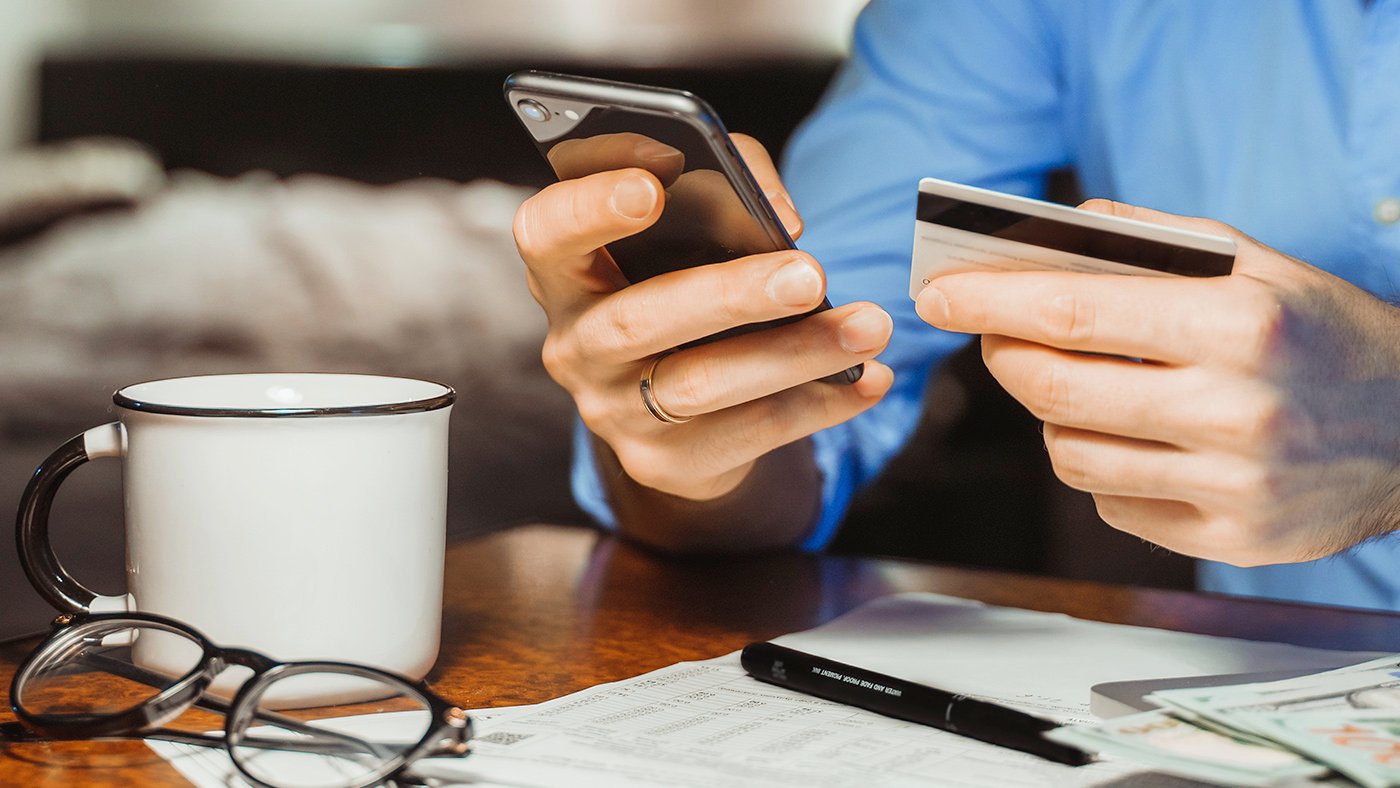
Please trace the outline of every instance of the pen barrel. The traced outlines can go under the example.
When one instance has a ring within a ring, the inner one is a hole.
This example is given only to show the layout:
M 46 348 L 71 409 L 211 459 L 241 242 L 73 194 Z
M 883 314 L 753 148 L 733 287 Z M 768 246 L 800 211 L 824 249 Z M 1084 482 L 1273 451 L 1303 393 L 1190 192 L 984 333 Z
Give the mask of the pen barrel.
M 982 741 L 1032 754 L 1053 761 L 1070 765 L 1082 765 L 1091 761 L 1091 757 L 1079 749 L 1044 738 L 1043 733 L 1058 727 L 1058 723 L 992 703 L 960 696 L 946 707 L 945 717 L 948 724 L 939 728 Z
M 943 697 L 929 698 L 930 702 L 946 703 L 944 716 L 947 723 L 947 729 L 954 732 L 970 731 L 1014 731 L 1031 733 L 1037 735 L 1059 726 L 1055 722 L 1036 717 L 1014 709 L 963 696 L 956 696 L 950 701 Z M 921 688 L 916 688 L 910 693 L 917 697 Z M 947 695 L 940 692 L 939 696 Z
M 741 665 L 753 678 L 824 699 L 861 708 L 888 716 L 925 725 L 992 744 L 1022 751 L 1059 763 L 1081 766 L 1093 759 L 1081 750 L 1042 738 L 1044 732 L 1057 727 L 1056 723 L 1017 710 L 855 667 L 766 642 L 749 644 L 741 653 Z

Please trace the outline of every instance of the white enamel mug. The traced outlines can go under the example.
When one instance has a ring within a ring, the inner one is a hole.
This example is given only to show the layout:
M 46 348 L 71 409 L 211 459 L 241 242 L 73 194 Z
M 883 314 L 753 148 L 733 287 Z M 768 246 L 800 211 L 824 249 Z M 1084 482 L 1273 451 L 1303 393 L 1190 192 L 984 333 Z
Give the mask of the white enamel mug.
M 446 385 L 416 380 L 364 375 L 268 373 L 193 377 L 134 384 L 114 394 L 120 420 L 86 431 L 55 451 L 37 470 L 22 497 L 17 533 L 22 565 L 39 594 L 61 611 L 140 611 L 165 615 L 193 625 L 219 645 L 251 648 L 279 660 L 329 660 L 365 663 L 420 680 L 436 660 L 441 625 L 449 414 L 456 394 Z M 109 457 L 122 459 L 127 551 L 127 594 L 115 597 L 97 595 L 66 573 L 49 544 L 48 517 L 55 491 L 72 470 L 88 460 Z M 162 640 L 133 644 L 133 660 L 155 671 L 188 662 L 188 654 L 169 652 Z M 229 693 L 242 678 L 230 671 L 212 687 Z M 322 697 L 285 700 L 315 702 L 330 699 L 335 687 Z

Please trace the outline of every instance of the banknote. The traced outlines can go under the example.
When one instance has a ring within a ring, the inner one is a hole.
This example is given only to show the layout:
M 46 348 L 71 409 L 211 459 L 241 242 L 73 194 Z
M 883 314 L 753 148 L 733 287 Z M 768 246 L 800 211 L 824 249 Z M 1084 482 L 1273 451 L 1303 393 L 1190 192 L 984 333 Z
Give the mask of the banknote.
M 1189 778 L 1230 785 L 1269 786 L 1302 783 L 1329 773 L 1328 768 L 1275 745 L 1260 745 L 1201 728 L 1162 711 L 1149 711 L 1093 724 L 1059 728 L 1046 733 L 1047 738 L 1107 756 L 1129 760 Z
M 1378 752 L 1361 750 L 1366 741 L 1388 754 L 1392 736 L 1400 734 L 1400 656 L 1390 656 L 1326 672 L 1272 682 L 1159 691 L 1147 697 L 1163 709 L 1050 733 L 1050 738 L 1101 754 L 1128 759 L 1180 775 L 1218 783 L 1246 785 L 1278 785 L 1317 779 L 1335 770 L 1367 785 L 1397 785 L 1388 769 L 1400 772 L 1400 747 L 1396 748 L 1395 765 L 1377 760 Z M 1374 727 L 1388 719 L 1397 722 L 1394 735 L 1387 727 L 1371 738 L 1329 739 L 1324 732 L 1330 723 L 1346 724 L 1354 717 Z
M 1260 715 L 1250 722 L 1258 729 L 1269 732 L 1270 736 L 1284 746 L 1322 762 L 1367 788 L 1400 786 L 1400 707 L 1387 710 L 1356 710 L 1340 713 L 1331 711 Z
M 1262 725 L 1260 721 L 1271 717 L 1305 713 L 1329 713 L 1339 715 L 1365 709 L 1400 709 L 1400 660 L 1392 656 L 1337 670 L 1273 682 L 1231 686 L 1165 690 L 1148 695 L 1147 699 L 1183 718 L 1220 732 L 1230 732 L 1256 742 L 1273 739 L 1274 727 Z

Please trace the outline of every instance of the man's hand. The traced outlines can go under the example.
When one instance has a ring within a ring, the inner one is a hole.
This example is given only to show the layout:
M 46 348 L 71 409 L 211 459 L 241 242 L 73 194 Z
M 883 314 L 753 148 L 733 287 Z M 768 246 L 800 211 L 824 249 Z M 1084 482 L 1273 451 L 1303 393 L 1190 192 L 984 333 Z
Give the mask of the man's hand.
M 1045 424 L 1044 439 L 1058 476 L 1069 485 L 1093 493 L 1102 518 L 1118 528 L 1184 554 L 1244 565 L 1296 562 L 1328 555 L 1400 526 L 1400 311 L 1331 275 L 1282 254 L 1221 223 L 1095 200 L 1086 209 L 1235 238 L 1239 250 L 1233 275 L 1217 279 L 1171 279 L 1050 272 L 966 273 L 941 277 L 919 294 L 917 310 L 926 322 L 947 330 L 983 334 L 983 358 L 995 378 Z
M 765 254 L 665 274 L 628 286 L 602 246 L 656 224 L 664 209 L 663 185 L 677 182 L 679 152 L 637 134 L 599 137 L 611 169 L 552 185 L 524 203 L 516 215 L 515 235 L 533 293 L 547 314 L 550 326 L 543 353 L 547 370 L 572 396 L 587 427 L 609 447 L 624 474 L 645 488 L 694 502 L 717 500 L 736 490 L 762 456 L 822 429 L 846 421 L 876 403 L 893 382 L 889 368 L 870 360 L 886 346 L 893 326 L 889 316 L 872 303 L 846 304 L 775 329 L 736 336 L 666 355 L 652 373 L 656 400 L 672 415 L 695 418 L 684 424 L 663 424 L 647 412 L 637 384 L 654 359 L 683 344 L 740 325 L 802 314 L 819 305 L 826 291 L 823 270 L 811 256 L 796 251 Z M 735 144 L 793 233 L 801 224 L 766 152 L 753 140 L 736 134 Z M 852 386 L 810 382 L 866 362 L 864 378 Z M 767 541 L 791 540 L 808 523 L 815 497 L 792 525 L 774 528 Z M 578 149 L 563 152 L 570 161 L 590 152 Z M 675 544 L 663 535 L 655 535 L 654 543 Z M 615 507 L 620 488 L 611 488 Z

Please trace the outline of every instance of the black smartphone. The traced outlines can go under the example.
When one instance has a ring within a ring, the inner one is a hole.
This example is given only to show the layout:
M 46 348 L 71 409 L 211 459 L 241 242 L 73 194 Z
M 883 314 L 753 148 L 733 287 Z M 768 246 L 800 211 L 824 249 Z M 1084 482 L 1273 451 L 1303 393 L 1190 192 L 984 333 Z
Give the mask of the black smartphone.
M 749 255 L 797 248 L 741 158 L 716 113 L 702 100 L 686 91 L 537 71 L 520 71 L 509 76 L 504 83 L 504 95 L 527 133 L 560 179 L 576 178 L 601 171 L 639 165 L 626 159 L 640 142 L 655 141 L 663 155 L 648 169 L 656 173 L 667 193 L 661 218 L 645 231 L 607 245 L 607 250 L 628 282 L 634 283 L 671 271 L 732 260 Z M 794 322 L 813 313 L 832 308 L 825 298 L 817 308 L 803 315 L 741 326 L 700 340 L 708 341 Z M 822 380 L 849 383 L 860 379 L 862 364 Z

